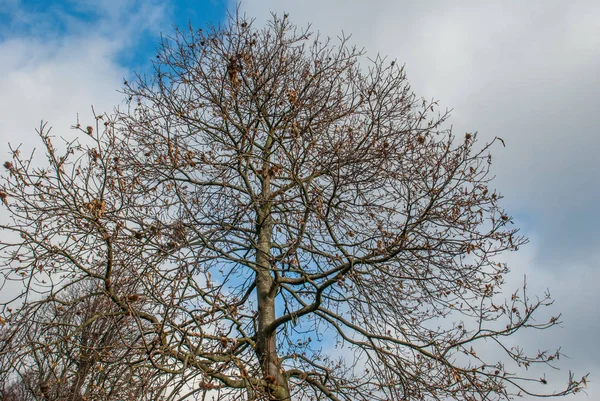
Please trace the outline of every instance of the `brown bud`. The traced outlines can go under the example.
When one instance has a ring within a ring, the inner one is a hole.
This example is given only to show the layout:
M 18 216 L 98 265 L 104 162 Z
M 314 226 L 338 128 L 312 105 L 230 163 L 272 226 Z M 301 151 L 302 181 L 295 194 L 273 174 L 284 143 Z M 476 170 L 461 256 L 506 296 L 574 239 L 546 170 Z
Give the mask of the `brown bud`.
M 133 302 L 135 302 L 139 300 L 139 295 L 137 294 L 132 294 L 127 296 L 128 301 Z

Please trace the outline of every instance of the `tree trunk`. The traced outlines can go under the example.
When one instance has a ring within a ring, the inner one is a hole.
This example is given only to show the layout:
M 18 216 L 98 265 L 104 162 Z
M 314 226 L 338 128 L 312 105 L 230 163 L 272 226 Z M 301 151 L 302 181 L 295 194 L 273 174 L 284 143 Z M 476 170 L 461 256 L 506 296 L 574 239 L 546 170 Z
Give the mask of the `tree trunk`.
M 276 317 L 275 312 L 275 297 L 277 293 L 277 284 L 272 276 L 271 255 L 271 244 L 273 228 L 273 222 L 271 214 L 272 203 L 270 199 L 270 178 L 267 172 L 263 178 L 262 202 L 257 218 L 257 230 L 258 238 L 256 258 L 256 281 L 258 312 L 258 320 L 256 352 L 261 364 L 263 376 L 268 385 L 265 389 L 269 399 L 281 401 L 286 400 L 291 400 L 288 382 L 280 366 L 277 351 L 277 345 L 276 332 L 267 330 Z M 268 161 L 264 162 L 263 171 L 268 171 Z

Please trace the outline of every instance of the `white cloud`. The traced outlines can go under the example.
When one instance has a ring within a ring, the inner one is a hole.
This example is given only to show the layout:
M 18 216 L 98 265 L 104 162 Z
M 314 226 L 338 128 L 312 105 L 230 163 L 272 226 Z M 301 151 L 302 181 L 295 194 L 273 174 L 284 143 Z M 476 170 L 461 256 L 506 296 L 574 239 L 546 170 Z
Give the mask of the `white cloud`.
M 74 18 L 59 10 L 54 10 L 50 13 L 60 19 L 55 24 L 65 26 L 63 33 L 57 32 L 47 26 L 43 29 L 35 29 L 36 20 L 45 21 L 51 18 L 21 9 L 16 1 L 12 5 L 14 13 L 13 25 L 21 27 L 0 43 L 0 97 L 0 152 L 5 158 L 8 150 L 6 143 L 36 142 L 34 130 L 43 118 L 53 127 L 56 135 L 66 132 L 76 120 L 77 113 L 91 121 L 91 105 L 95 107 L 97 112 L 108 112 L 121 103 L 122 97 L 117 91 L 124 79 L 133 74 L 120 64 L 119 56 L 135 45 L 143 31 L 157 33 L 164 15 L 164 8 L 151 2 L 136 5 L 134 1 L 118 2 L 106 0 L 98 2 L 79 2 L 78 7 L 93 7 L 97 19 L 86 21 Z
M 127 72 L 113 62 L 114 52 L 109 43 L 100 39 L 93 39 L 70 41 L 59 40 L 52 43 L 28 39 L 15 39 L 0 44 L 0 57 L 9 61 L 0 68 L 1 77 L 0 82 L 0 106 L 4 117 L 0 121 L 0 129 L 3 151 L 7 140 L 13 144 L 34 139 L 33 129 L 39 127 L 41 118 L 55 127 L 57 135 L 76 122 L 76 114 L 90 115 L 90 105 L 96 105 L 99 111 L 109 110 L 117 104 L 120 96 L 116 91 Z

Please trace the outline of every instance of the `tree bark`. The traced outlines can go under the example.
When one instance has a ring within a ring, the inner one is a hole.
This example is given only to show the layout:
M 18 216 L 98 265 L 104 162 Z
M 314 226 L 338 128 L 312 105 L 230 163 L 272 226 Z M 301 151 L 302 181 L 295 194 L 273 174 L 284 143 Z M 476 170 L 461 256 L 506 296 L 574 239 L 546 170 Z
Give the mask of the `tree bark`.
M 291 400 L 287 377 L 283 374 L 277 353 L 277 344 L 276 331 L 268 328 L 276 318 L 275 309 L 275 297 L 277 293 L 277 284 L 273 276 L 271 260 L 271 244 L 273 228 L 273 222 L 271 213 L 272 205 L 270 198 L 270 182 L 268 158 L 266 156 L 263 165 L 263 174 L 261 199 L 257 219 L 257 231 L 258 237 L 256 257 L 256 281 L 258 312 L 258 319 L 256 352 L 260 362 L 264 380 L 269 384 L 264 389 L 270 399 L 279 401 Z

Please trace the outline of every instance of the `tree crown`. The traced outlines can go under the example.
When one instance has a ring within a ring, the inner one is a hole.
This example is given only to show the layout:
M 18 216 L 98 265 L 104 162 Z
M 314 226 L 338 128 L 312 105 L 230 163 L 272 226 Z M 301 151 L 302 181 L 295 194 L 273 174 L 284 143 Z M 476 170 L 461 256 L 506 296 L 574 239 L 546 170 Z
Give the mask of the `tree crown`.
M 499 256 L 526 243 L 499 202 L 502 197 L 490 187 L 491 143 L 478 146 L 476 133 L 457 137 L 445 125 L 449 113 L 436 111 L 437 103 L 418 99 L 410 90 L 403 68 L 381 56 L 369 61 L 343 37 L 334 42 L 293 26 L 286 15 L 274 18 L 261 30 L 239 15 L 215 29 L 179 31 L 163 40 L 151 76 L 124 83 L 127 107 L 109 115 L 96 115 L 95 127 L 75 125 L 81 136 L 56 147 L 45 124 L 40 129 L 48 164 L 40 167 L 14 150 L 0 194 L 12 220 L 1 228 L 13 234 L 1 241 L 4 278 L 25 283 L 18 310 L 4 305 L 3 364 L 6 375 L 38 373 L 34 394 L 45 394 L 44 386 L 61 386 L 57 368 L 73 383 L 68 394 L 106 399 L 123 395 L 94 392 L 127 377 L 139 377 L 138 384 L 153 392 L 136 392 L 138 398 L 199 400 L 209 391 L 224 399 L 328 399 L 332 400 L 441 399 L 508 399 L 515 394 L 537 394 L 537 387 L 526 385 L 546 380 L 523 375 L 519 367 L 552 364 L 559 352 L 531 354 L 505 344 L 505 339 L 525 327 L 545 329 L 558 323 L 558 317 L 542 323 L 531 319 L 538 308 L 551 304 L 549 296 L 532 301 L 523 289 L 504 302 L 497 297 L 508 269 Z M 79 356 L 110 349 L 111 358 L 60 359 L 62 346 L 76 341 Z M 15 357 L 15 348 L 46 351 L 60 360 L 56 364 Z M 97 325 L 113 328 L 118 341 L 84 340 Z M 81 366 L 113 366 L 113 374 L 93 376 Z M 585 382 L 570 377 L 566 387 L 555 395 L 577 392 Z M 492 343 L 505 355 L 499 361 L 484 356 Z M 48 311 L 61 307 L 68 317 Z M 33 333 L 52 333 L 48 339 Z M 335 343 L 344 356 L 331 349 Z

